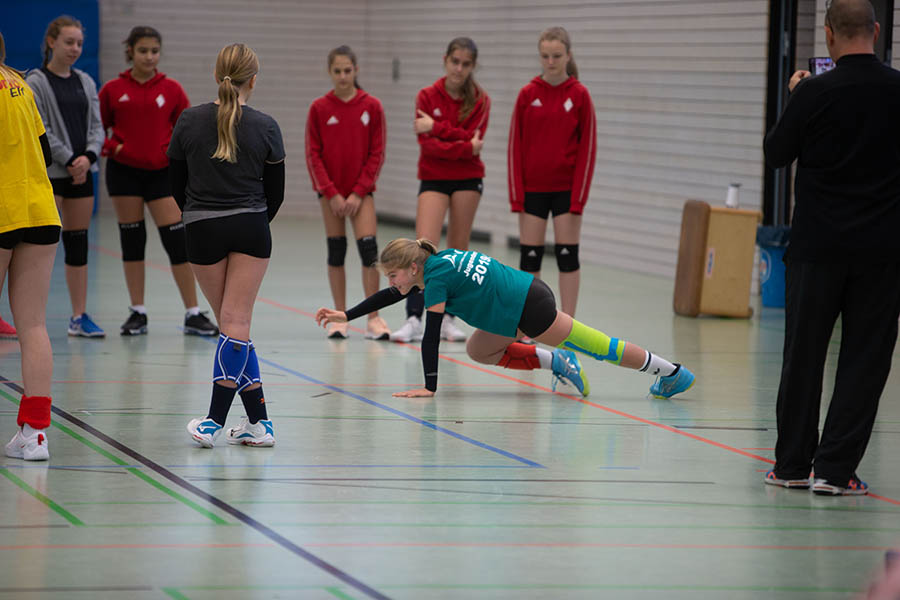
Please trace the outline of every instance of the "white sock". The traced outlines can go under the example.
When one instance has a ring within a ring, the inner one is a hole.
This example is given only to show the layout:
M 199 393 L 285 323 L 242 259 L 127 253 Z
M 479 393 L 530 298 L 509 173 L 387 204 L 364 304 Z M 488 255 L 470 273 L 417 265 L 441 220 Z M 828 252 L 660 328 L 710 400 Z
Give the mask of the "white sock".
M 42 432 L 42 429 L 36 429 L 25 423 L 22 428 L 22 433 L 25 437 L 29 437 L 34 434 L 38 432 Z
M 186 311 L 186 316 L 191 316 L 199 314 L 200 312 L 199 306 L 192 306 L 194 307 L 187 308 Z
M 138 313 L 143 315 L 148 314 L 146 310 L 145 305 L 135 305 L 133 306 L 129 306 L 130 310 L 131 310 Z
M 646 350 L 645 363 L 639 371 L 651 373 L 651 375 L 668 376 L 672 375 L 677 368 L 674 364 L 659 356 L 653 354 Z
M 536 352 L 542 369 L 552 369 L 552 358 L 553 356 L 551 351 L 541 348 L 536 348 Z

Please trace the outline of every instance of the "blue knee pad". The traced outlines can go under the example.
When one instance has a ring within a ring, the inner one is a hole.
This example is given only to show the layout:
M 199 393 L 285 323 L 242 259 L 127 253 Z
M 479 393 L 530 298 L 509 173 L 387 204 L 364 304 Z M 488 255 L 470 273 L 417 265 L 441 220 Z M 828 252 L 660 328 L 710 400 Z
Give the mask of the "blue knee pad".
M 255 383 L 261 383 L 260 374 L 260 370 L 255 347 L 251 341 L 248 341 L 249 349 L 246 365 L 238 383 L 237 391 L 240 392 L 249 386 Z
M 223 334 L 220 334 L 214 360 L 213 381 L 229 380 L 238 383 L 242 376 L 247 365 L 249 353 L 249 342 L 231 338 Z

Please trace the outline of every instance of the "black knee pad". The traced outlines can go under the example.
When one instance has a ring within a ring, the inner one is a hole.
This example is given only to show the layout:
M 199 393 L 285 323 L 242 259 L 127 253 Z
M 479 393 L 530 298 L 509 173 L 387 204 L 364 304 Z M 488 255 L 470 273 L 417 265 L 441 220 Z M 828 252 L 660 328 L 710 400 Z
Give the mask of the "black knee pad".
M 120 241 L 122 252 L 122 260 L 126 262 L 133 261 L 143 261 L 145 257 L 146 233 L 145 221 L 141 220 L 133 223 L 119 223 Z
M 65 264 L 71 266 L 83 266 L 87 264 L 88 244 L 88 229 L 74 230 L 63 231 L 61 236 L 65 253 Z
M 347 248 L 347 239 L 344 235 L 339 237 L 328 237 L 327 240 L 328 253 L 327 262 L 329 266 L 339 267 L 344 265 Z
M 183 222 L 180 221 L 176 223 L 159 227 L 158 228 L 162 244 L 168 255 L 171 265 L 179 265 L 187 262 L 186 242 L 185 229 Z
M 541 271 L 542 258 L 545 250 L 545 246 L 525 245 L 520 245 L 520 270 L 532 273 Z
M 356 240 L 356 242 L 363 267 L 371 267 L 376 264 L 378 256 L 378 250 L 375 236 L 366 236 Z
M 576 271 L 580 268 L 579 257 L 578 259 L 579 244 L 556 244 L 554 248 L 558 266 L 560 272 L 571 272 Z

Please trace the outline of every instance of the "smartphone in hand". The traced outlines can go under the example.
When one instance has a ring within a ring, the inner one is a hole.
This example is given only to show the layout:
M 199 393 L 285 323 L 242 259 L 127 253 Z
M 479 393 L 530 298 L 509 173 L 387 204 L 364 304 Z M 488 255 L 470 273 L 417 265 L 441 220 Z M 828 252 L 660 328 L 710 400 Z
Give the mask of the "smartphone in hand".
M 809 59 L 809 70 L 812 75 L 819 75 L 833 69 L 835 65 L 834 61 L 829 57 L 814 57 Z

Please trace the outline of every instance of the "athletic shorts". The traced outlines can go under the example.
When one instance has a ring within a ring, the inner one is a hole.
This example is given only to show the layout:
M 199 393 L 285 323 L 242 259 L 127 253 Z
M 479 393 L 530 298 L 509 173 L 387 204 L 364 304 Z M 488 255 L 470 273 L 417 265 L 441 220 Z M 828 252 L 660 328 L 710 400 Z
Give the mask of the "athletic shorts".
M 20 243 L 26 243 L 38 245 L 50 245 L 58 243 L 60 239 L 61 227 L 54 225 L 49 226 L 29 227 L 8 231 L 0 234 L 0 248 L 7 250 L 11 250 Z
M 148 170 L 125 165 L 110 159 L 106 162 L 105 178 L 109 196 L 140 196 L 146 202 L 166 197 L 172 196 L 168 167 L 155 170 Z
M 205 219 L 185 224 L 187 253 L 189 262 L 201 265 L 209 265 L 214 264 L 227 257 L 229 253 L 235 252 L 259 258 L 270 258 L 272 243 L 267 214 L 264 210 L 257 213 L 244 213 L 223 217 Z
M 524 212 L 546 220 L 551 212 L 554 217 L 570 212 L 571 198 L 571 191 L 559 191 L 557 192 L 526 192 L 524 200 Z
M 54 196 L 60 196 L 65 199 L 72 198 L 94 197 L 93 173 L 88 171 L 85 183 L 75 185 L 72 183 L 73 177 L 55 178 L 50 179 L 51 184 Z
M 547 331 L 556 319 L 557 313 L 555 298 L 552 291 L 546 283 L 538 278 L 534 278 L 529 288 L 518 325 L 518 329 L 525 333 L 528 337 L 535 338 Z
M 428 191 L 438 192 L 445 195 L 450 196 L 454 193 L 460 191 L 477 191 L 479 194 L 483 192 L 483 178 L 471 178 L 473 179 L 453 180 L 422 180 L 420 185 L 419 194 Z

